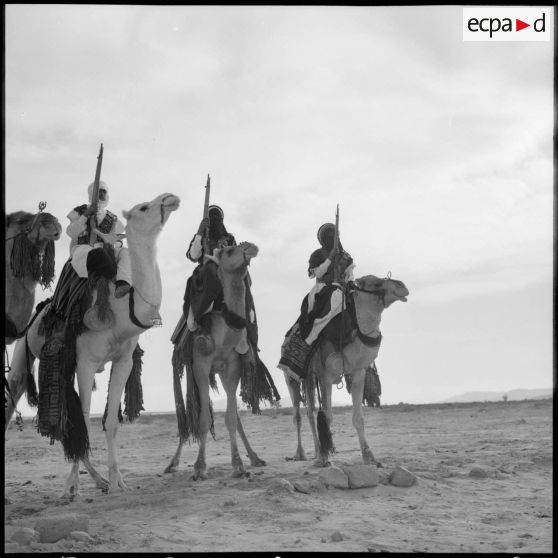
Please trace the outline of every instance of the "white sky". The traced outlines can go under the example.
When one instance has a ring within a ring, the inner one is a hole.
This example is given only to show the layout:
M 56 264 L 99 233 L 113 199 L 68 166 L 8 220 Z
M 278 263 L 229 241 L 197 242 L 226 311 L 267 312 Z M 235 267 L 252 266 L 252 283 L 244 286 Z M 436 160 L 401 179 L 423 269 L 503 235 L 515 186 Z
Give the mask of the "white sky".
M 373 7 L 242 7 L 43 5 L 6 5 L 5 36 L 5 211 L 35 211 L 41 199 L 66 228 L 68 211 L 87 200 L 87 186 L 93 179 L 100 142 L 105 148 L 102 176 L 111 189 L 110 209 L 116 213 L 168 191 L 181 196 L 181 208 L 171 216 L 158 244 L 163 284 L 162 327 L 144 334 L 139 341 L 145 351 L 142 379 L 146 411 L 174 410 L 170 336 L 180 315 L 185 284 L 194 266 L 184 254 L 201 218 L 206 176 L 212 177 L 212 202 L 224 207 L 226 227 L 238 239 L 256 243 L 261 251 L 250 267 L 260 330 L 260 355 L 273 375 L 285 405 L 291 404 L 282 374 L 276 367 L 284 334 L 297 317 L 301 300 L 313 283 L 306 275 L 308 256 L 317 247 L 316 232 L 321 223 L 334 220 L 335 205 L 340 204 L 341 240 L 356 262 L 355 276 L 391 274 L 410 288 L 409 302 L 393 304 L 382 316 L 383 343 L 377 360 L 385 403 L 439 401 L 460 392 L 552 387 L 553 107 L 553 36 L 549 42 L 463 42 L 461 6 Z M 99 379 L 91 412 L 103 412 L 108 372 Z M 67 236 L 56 244 L 58 273 L 69 253 Z M 335 403 L 349 403 L 345 390 L 333 389 Z M 53 294 L 38 288 L 37 302 Z

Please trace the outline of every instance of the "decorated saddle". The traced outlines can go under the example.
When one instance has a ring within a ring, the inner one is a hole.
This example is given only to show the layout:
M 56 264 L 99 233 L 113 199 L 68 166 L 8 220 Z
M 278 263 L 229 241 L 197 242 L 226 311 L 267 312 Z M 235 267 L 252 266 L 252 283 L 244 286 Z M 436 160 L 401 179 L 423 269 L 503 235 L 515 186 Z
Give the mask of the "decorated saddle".
M 306 378 L 310 360 L 319 344 L 327 340 L 331 343 L 337 352 L 339 352 L 358 337 L 364 343 L 369 346 L 378 346 L 381 342 L 381 335 L 376 338 L 364 336 L 358 326 L 353 296 L 345 296 L 346 308 L 335 316 L 331 320 L 319 334 L 316 340 L 310 346 L 304 341 L 312 327 L 313 314 L 324 311 L 319 306 L 324 304 L 316 297 L 316 302 L 312 312 L 305 313 L 306 299 L 303 303 L 301 315 L 297 321 L 286 334 L 281 350 L 281 356 L 278 367 L 290 377 L 299 382 Z M 329 300 L 329 297 L 322 295 L 321 300 Z M 324 293 L 325 287 L 318 295 Z M 330 309 L 325 307 L 326 312 Z
M 41 435 L 50 437 L 52 445 L 56 439 L 62 442 L 66 459 L 71 461 L 85 457 L 89 452 L 89 441 L 80 401 L 74 387 L 77 359 L 76 338 L 87 330 L 99 331 L 112 326 L 113 318 L 109 303 L 109 283 L 116 275 L 116 262 L 113 249 L 109 244 L 91 251 L 87 261 L 89 278 L 79 278 L 69 259 L 64 266 L 52 298 L 48 300 L 50 304 L 39 325 L 39 334 L 45 336 L 45 342 L 41 351 L 39 367 L 38 428 Z M 125 389 L 125 413 L 130 421 L 138 417 L 143 408 L 142 391 L 140 380 L 143 351 L 138 344 L 133 353 L 133 367 Z M 123 420 L 120 410 L 118 419 Z

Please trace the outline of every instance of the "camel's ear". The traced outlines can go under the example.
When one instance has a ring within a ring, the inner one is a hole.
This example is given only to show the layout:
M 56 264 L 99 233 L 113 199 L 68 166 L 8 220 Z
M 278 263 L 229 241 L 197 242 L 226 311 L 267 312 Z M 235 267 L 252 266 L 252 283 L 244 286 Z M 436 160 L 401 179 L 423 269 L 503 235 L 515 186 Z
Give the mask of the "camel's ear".
M 122 213 L 123 217 L 127 220 L 130 218 L 131 214 L 131 212 L 126 210 L 123 210 Z

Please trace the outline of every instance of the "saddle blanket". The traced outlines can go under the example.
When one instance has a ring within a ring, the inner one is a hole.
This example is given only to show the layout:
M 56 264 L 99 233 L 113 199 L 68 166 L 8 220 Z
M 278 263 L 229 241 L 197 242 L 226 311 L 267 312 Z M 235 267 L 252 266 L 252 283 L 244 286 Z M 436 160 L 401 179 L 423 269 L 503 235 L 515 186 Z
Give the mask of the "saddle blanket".
M 281 357 L 277 368 L 282 370 L 290 377 L 299 382 L 305 379 L 308 360 L 311 350 L 311 346 L 306 343 L 300 335 L 299 327 L 297 322 L 287 334 L 281 348 Z

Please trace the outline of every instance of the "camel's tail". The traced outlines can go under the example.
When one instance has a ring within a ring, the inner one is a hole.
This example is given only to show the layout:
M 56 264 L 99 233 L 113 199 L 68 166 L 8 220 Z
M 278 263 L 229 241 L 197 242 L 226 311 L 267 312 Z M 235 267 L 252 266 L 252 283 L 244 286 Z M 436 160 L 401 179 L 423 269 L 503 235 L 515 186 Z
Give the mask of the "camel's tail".
M 317 415 L 317 423 L 318 437 L 321 451 L 322 455 L 329 455 L 334 453 L 334 448 L 332 436 L 325 412 L 321 408 Z

